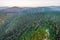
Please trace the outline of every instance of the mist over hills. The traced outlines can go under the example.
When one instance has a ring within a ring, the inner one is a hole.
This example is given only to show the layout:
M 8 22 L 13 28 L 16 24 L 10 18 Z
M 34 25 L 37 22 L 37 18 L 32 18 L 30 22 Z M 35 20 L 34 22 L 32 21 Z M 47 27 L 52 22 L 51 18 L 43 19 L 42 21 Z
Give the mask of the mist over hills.
M 0 11 L 11 13 L 13 13 L 17 12 L 17 13 L 25 11 L 32 11 L 30 12 L 35 11 L 36 12 L 37 11 L 41 12 L 48 11 L 60 11 L 60 6 L 55 6 L 43 7 L 33 7 L 35 8 L 31 7 L 19 7 L 13 6 L 15 7 L 0 7 Z

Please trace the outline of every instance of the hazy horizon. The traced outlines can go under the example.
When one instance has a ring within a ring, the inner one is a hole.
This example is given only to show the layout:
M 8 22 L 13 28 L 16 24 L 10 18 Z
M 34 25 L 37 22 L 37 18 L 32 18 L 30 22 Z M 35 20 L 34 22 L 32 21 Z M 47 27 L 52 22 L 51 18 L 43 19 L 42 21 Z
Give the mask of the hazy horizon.
M 11 7 L 15 6 L 22 7 L 35 7 L 48 6 L 60 6 L 60 0 L 0 0 L 0 7 L 6 6 Z

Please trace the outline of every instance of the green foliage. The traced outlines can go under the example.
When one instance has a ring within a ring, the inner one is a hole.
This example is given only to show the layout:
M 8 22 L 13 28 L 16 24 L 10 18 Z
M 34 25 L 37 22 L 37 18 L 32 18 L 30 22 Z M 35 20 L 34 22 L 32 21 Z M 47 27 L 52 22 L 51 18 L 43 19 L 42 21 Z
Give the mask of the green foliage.
M 19 15 L 17 16 L 10 17 L 6 19 L 6 22 L 4 26 L 1 26 L 1 27 L 4 27 L 2 28 L 2 33 L 0 33 L 1 36 L 0 37 L 1 40 L 44 40 L 45 38 L 46 40 L 59 40 L 58 36 L 59 37 L 60 34 L 60 30 L 59 29 L 60 29 L 60 15 L 59 14 L 60 12 L 41 12 L 40 14 L 38 11 L 37 13 L 32 13 L 30 14 L 30 13 L 27 13 L 25 12 L 25 14 L 24 15 L 21 15 L 21 16 Z M 55 14 L 54 13 L 55 13 Z M 58 14 L 57 13 L 58 13 Z M 57 15 L 56 15 L 57 14 Z

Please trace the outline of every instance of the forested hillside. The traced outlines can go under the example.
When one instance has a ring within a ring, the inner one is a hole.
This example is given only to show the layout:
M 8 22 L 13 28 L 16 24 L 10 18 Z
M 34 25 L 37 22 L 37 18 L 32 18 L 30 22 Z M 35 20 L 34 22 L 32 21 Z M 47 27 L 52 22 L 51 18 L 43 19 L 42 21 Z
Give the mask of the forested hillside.
M 0 40 L 60 40 L 60 29 L 59 31 L 60 27 L 60 11 L 58 10 L 59 11 L 55 10 L 51 10 L 55 7 L 51 8 L 53 7 L 44 7 L 30 8 L 23 8 L 11 7 L 13 8 L 8 8 L 8 10 L 6 9 L 5 8 L 3 12 L 1 9 L 0 14 Z M 13 11 L 8 11 L 11 10 L 14 9 Z M 6 10 L 7 10 L 7 11 L 6 12 Z M 15 11 L 14 12 L 14 10 L 15 10 Z M 17 11 L 16 12 L 16 10 L 17 10 Z M 15 13 L 15 14 L 14 15 L 14 13 Z

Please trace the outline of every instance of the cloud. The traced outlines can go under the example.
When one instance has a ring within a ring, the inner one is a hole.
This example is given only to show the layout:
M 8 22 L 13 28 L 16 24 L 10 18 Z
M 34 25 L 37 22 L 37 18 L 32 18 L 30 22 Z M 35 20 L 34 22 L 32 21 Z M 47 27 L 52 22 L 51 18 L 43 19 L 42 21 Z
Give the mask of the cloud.
M 27 6 L 46 6 L 59 5 L 60 7 L 60 0 L 0 0 L 0 6 L 24 6 L 22 7 Z

